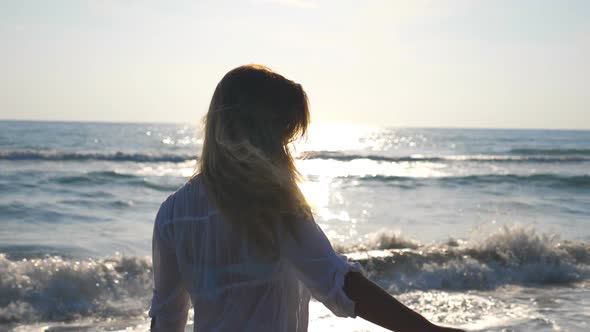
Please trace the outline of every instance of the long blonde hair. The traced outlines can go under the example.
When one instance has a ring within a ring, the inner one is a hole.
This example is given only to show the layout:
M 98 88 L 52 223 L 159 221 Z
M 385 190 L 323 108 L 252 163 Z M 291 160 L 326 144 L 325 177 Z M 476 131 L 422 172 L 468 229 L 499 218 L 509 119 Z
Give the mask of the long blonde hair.
M 208 192 L 224 217 L 256 242 L 261 248 L 268 249 L 274 248 L 276 243 L 275 224 L 280 222 L 285 224 L 287 230 L 293 231 L 293 222 L 311 217 L 310 209 L 297 184 L 300 175 L 295 166 L 289 144 L 305 135 L 310 119 L 307 95 L 301 85 L 289 80 L 266 67 L 258 65 L 245 65 L 232 70 L 225 75 L 215 89 L 205 121 L 204 143 L 197 170 L 201 175 Z

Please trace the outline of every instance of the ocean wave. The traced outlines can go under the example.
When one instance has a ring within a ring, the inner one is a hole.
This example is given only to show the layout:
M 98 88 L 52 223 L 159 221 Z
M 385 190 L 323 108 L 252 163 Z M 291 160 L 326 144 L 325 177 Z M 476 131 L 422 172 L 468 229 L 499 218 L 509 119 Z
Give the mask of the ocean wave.
M 11 260 L 5 255 L 0 253 L 0 323 L 27 321 L 67 321 L 86 316 L 102 317 L 123 316 L 131 316 L 144 314 L 148 305 L 152 286 L 151 263 L 147 258 L 127 257 L 117 257 L 106 259 L 89 259 L 78 261 L 55 256 L 51 257 Z
M 0 160 L 24 161 L 29 160 L 58 161 L 85 161 L 89 160 L 102 161 L 119 161 L 142 162 L 182 162 L 194 160 L 196 159 L 195 155 L 185 154 L 157 154 L 135 153 L 118 152 L 112 153 L 87 153 L 67 152 L 45 151 L 28 151 L 18 151 L 0 152 Z
M 574 175 L 570 176 L 554 174 L 532 174 L 528 175 L 510 174 L 483 174 L 481 175 L 453 176 L 433 177 L 426 178 L 412 177 L 385 176 L 381 175 L 358 177 L 357 179 L 361 181 L 374 181 L 388 183 L 398 183 L 404 186 L 412 187 L 431 183 L 457 185 L 481 184 L 485 185 L 506 183 L 511 184 L 515 184 L 544 186 L 564 188 L 583 189 L 590 188 L 590 175 Z
M 97 172 L 90 172 L 82 174 L 69 176 L 60 176 L 49 179 L 48 181 L 64 185 L 75 186 L 84 186 L 89 184 L 96 185 L 109 185 L 118 184 L 143 187 L 153 189 L 159 191 L 174 191 L 183 183 L 181 182 L 169 184 L 150 181 L 147 177 L 132 174 L 115 172 L 116 171 L 99 171 Z
M 502 228 L 484 238 L 461 241 L 453 239 L 444 244 L 415 246 L 415 241 L 409 241 L 412 245 L 407 248 L 382 249 L 382 244 L 389 241 L 374 242 L 353 245 L 339 249 L 349 253 L 349 257 L 361 263 L 370 276 L 392 291 L 401 292 L 417 289 L 422 290 L 436 289 L 441 290 L 486 290 L 508 285 L 554 285 L 575 283 L 590 279 L 590 243 L 562 240 L 557 235 L 547 234 L 538 234 L 533 228 L 518 226 Z M 399 247 L 400 243 L 409 242 L 396 234 L 391 242 L 394 247 Z M 390 236 L 386 233 L 376 237 L 385 238 Z
M 568 149 L 544 149 L 522 148 L 515 149 L 511 149 L 510 153 L 514 154 L 523 155 L 532 155 L 565 156 L 590 156 L 590 149 L 574 149 L 576 148 Z
M 497 162 L 508 162 L 512 163 L 533 162 L 543 163 L 564 162 L 581 162 L 590 161 L 590 155 L 559 155 L 555 154 L 543 155 L 496 155 L 486 154 L 464 155 L 428 156 L 422 155 L 400 156 L 389 156 L 373 154 L 363 154 L 332 151 L 310 151 L 302 154 L 300 158 L 307 159 L 319 159 L 343 161 L 351 161 L 359 159 L 366 159 L 374 161 L 387 162 L 480 162 L 484 163 Z
M 391 232 L 381 232 L 369 237 L 364 243 L 339 248 L 352 260 L 359 262 L 371 278 L 391 291 L 399 293 L 416 290 L 486 290 L 508 285 L 566 285 L 590 279 L 590 243 L 560 240 L 559 236 L 548 234 L 539 234 L 532 228 L 514 226 L 502 228 L 484 238 L 464 240 L 453 240 L 437 244 L 422 244 Z M 103 317 L 143 315 L 147 309 L 152 287 L 151 263 L 149 258 L 116 256 L 111 258 L 78 260 L 54 256 L 15 259 L 5 254 L 0 254 L 0 322 L 45 321 L 61 321 L 75 319 L 86 316 Z
M 515 149 L 504 155 L 482 154 L 429 156 L 425 155 L 393 156 L 349 152 L 327 151 L 311 151 L 302 153 L 298 158 L 303 159 L 335 160 L 346 162 L 361 159 L 365 159 L 380 162 L 431 162 L 446 163 L 450 162 L 511 163 L 543 163 L 586 162 L 590 161 L 590 150 L 539 150 Z M 0 152 L 0 160 L 23 161 L 31 160 L 52 161 L 86 161 L 90 160 L 99 161 L 128 162 L 172 162 L 176 163 L 196 160 L 198 156 L 191 154 L 130 153 L 126 152 L 100 153 L 44 151 L 19 150 L 17 151 Z

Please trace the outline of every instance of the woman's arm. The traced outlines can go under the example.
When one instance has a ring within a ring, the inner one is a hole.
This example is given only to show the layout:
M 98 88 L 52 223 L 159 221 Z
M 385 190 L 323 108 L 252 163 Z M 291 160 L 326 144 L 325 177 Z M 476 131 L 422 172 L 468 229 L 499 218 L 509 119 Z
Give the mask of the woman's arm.
M 452 332 L 460 332 L 461 330 L 437 326 L 401 303 L 380 287 L 365 277 L 361 273 L 350 271 L 345 277 L 344 290 L 348 297 L 355 302 L 355 314 L 373 323 L 393 331 L 400 332 L 441 332 L 445 331 Z
M 302 220 L 294 224 L 297 237 L 289 232 L 284 232 L 284 236 L 280 241 L 281 253 L 292 265 L 298 278 L 308 287 L 315 299 L 327 306 L 337 317 L 354 317 L 359 316 L 371 322 L 396 332 L 462 332 L 460 330 L 438 327 L 402 304 L 378 286 L 364 277 L 356 266 L 348 263 L 337 255 L 321 228 L 312 220 Z

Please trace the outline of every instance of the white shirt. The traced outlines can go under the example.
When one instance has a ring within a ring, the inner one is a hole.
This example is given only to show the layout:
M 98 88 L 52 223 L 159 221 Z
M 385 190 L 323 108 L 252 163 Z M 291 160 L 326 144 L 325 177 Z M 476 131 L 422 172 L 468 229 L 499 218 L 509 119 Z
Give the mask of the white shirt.
M 280 230 L 279 255 L 275 258 L 264 258 L 254 250 L 254 244 L 246 237 L 231 228 L 231 224 L 224 220 L 209 200 L 201 179 L 197 176 L 163 201 L 156 218 L 153 237 L 154 294 L 149 314 L 155 321 L 155 331 L 183 331 L 191 301 L 194 307 L 194 330 L 202 332 L 217 331 L 307 331 L 310 294 L 339 317 L 355 317 L 354 304 L 343 291 L 344 277 L 351 270 L 360 271 L 360 265 L 347 263 L 344 257 L 337 255 L 323 232 L 313 220 L 295 222 L 299 242 L 288 232 Z

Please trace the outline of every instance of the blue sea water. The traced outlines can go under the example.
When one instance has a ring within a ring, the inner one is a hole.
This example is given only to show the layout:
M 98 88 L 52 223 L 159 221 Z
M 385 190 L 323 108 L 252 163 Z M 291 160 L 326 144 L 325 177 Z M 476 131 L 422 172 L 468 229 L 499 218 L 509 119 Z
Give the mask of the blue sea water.
M 313 126 L 307 140 L 294 146 L 298 166 L 307 180 L 301 186 L 312 206 L 317 220 L 336 248 L 362 263 L 370 277 L 396 296 L 434 321 L 481 331 L 590 331 L 590 131 L 378 128 L 335 125 Z M 146 312 L 151 294 L 150 240 L 154 217 L 160 203 L 192 175 L 202 143 L 198 126 L 170 124 L 71 123 L 0 121 L 0 331 L 141 331 L 147 328 Z M 337 319 L 315 301 L 311 306 L 311 331 L 382 331 L 376 327 L 359 319 Z

